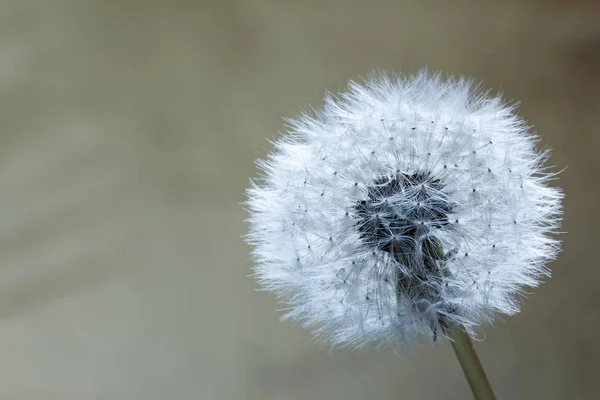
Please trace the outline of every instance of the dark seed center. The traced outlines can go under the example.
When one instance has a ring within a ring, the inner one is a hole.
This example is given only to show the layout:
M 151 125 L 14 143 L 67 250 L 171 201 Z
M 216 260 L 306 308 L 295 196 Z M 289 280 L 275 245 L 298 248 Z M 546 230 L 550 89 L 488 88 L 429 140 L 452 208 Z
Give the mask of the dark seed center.
M 392 254 L 396 257 L 415 253 L 416 245 L 420 244 L 438 228 L 448 225 L 448 214 L 452 211 L 452 206 L 443 190 L 443 186 L 439 179 L 434 179 L 427 173 L 417 173 L 410 175 L 399 173 L 394 177 L 382 177 L 375 180 L 372 185 L 368 187 L 367 198 L 355 204 L 355 211 L 358 218 L 357 227 L 363 242 L 372 247 Z

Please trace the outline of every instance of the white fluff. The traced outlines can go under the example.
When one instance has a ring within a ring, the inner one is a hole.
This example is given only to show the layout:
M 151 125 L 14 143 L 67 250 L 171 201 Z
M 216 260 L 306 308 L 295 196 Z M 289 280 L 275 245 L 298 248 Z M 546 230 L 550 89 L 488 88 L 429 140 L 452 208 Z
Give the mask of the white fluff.
M 555 258 L 559 248 L 558 241 L 548 236 L 560 223 L 562 192 L 546 184 L 553 176 L 543 165 L 550 152 L 536 150 L 537 137 L 500 97 L 490 97 L 464 78 L 444 80 L 438 75 L 422 72 L 406 78 L 377 75 L 362 85 L 351 81 L 346 92 L 327 96 L 321 109 L 292 121 L 288 132 L 275 143 L 275 149 L 266 161 L 257 162 L 264 174 L 247 192 L 250 228 L 248 239 L 254 246 L 255 272 L 263 287 L 278 294 L 289 306 L 286 316 L 314 329 L 316 336 L 334 346 L 359 346 L 370 342 L 413 345 L 421 333 L 431 340 L 444 335 L 447 324 L 457 323 L 473 336 L 475 326 L 493 321 L 495 313 L 514 314 L 519 311 L 519 295 L 549 273 L 544 264 Z

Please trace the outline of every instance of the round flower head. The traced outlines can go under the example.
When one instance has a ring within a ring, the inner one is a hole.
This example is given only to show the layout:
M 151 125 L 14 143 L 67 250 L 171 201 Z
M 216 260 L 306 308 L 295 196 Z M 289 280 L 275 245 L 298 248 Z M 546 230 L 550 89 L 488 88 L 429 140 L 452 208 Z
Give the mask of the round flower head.
M 559 225 L 562 192 L 546 184 L 553 176 L 542 166 L 550 153 L 535 151 L 537 138 L 514 112 L 514 106 L 503 104 L 501 97 L 489 97 L 466 79 L 446 79 L 423 72 L 407 78 L 375 76 L 362 85 L 352 82 L 346 92 L 327 96 L 321 109 L 292 121 L 289 132 L 279 139 L 267 161 L 258 161 L 264 175 L 247 191 L 250 227 L 248 239 L 254 246 L 255 272 L 265 289 L 276 292 L 290 307 L 286 316 L 313 328 L 318 337 L 335 345 L 361 345 L 369 342 L 401 344 L 413 344 L 421 334 L 435 342 L 450 324 L 459 325 L 473 336 L 475 326 L 492 321 L 495 313 L 514 314 L 519 311 L 518 295 L 527 287 L 536 286 L 548 271 L 544 265 L 558 253 L 558 242 L 547 235 Z

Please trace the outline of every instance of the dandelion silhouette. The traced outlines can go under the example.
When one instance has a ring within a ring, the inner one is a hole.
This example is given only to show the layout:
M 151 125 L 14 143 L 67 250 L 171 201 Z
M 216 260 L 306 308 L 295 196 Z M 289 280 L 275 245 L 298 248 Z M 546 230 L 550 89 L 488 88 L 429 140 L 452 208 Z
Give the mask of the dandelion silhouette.
M 407 78 L 375 75 L 362 85 L 350 81 L 348 90 L 337 95 L 328 95 L 322 108 L 291 121 L 288 132 L 279 139 L 267 160 L 257 162 L 264 174 L 247 189 L 250 229 L 247 239 L 254 245 L 255 273 L 264 288 L 275 292 L 290 306 L 285 318 L 292 318 L 313 329 L 317 338 L 335 346 L 390 345 L 394 350 L 414 346 L 421 337 L 437 342 L 440 335 L 458 343 L 456 332 L 474 337 L 475 327 L 492 322 L 497 313 L 512 315 L 519 311 L 519 295 L 527 287 L 536 287 L 549 272 L 544 265 L 557 255 L 560 243 L 549 234 L 559 227 L 562 191 L 547 184 L 555 175 L 544 166 L 550 151 L 536 151 L 537 137 L 499 96 L 490 96 L 467 79 L 449 79 L 423 71 Z

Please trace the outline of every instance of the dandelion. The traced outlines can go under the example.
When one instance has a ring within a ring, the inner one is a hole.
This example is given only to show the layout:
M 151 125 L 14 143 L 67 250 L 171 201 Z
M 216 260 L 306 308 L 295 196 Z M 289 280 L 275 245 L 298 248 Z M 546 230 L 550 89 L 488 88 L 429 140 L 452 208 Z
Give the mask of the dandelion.
M 446 336 L 456 343 L 474 336 L 476 327 L 490 323 L 498 313 L 512 315 L 519 311 L 519 295 L 549 274 L 545 264 L 555 258 L 560 246 L 551 235 L 560 222 L 562 192 L 547 184 L 555 175 L 544 166 L 550 152 L 535 150 L 538 139 L 515 113 L 515 105 L 506 105 L 499 96 L 491 96 L 465 78 L 453 79 L 423 71 L 407 78 L 378 75 L 361 84 L 351 82 L 346 92 L 326 96 L 322 108 L 291 121 L 288 132 L 274 143 L 274 151 L 267 160 L 257 162 L 264 175 L 247 190 L 250 228 L 247 240 L 254 245 L 255 273 L 264 288 L 277 293 L 289 307 L 285 316 L 313 329 L 317 338 L 334 346 L 391 345 L 394 349 L 412 347 L 422 338 L 433 341 Z

